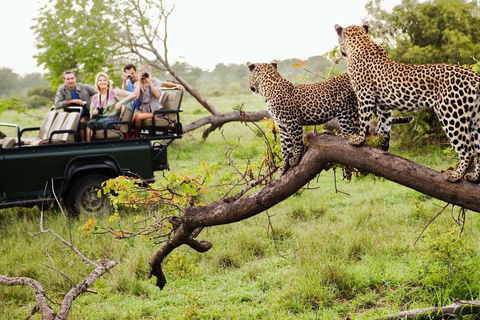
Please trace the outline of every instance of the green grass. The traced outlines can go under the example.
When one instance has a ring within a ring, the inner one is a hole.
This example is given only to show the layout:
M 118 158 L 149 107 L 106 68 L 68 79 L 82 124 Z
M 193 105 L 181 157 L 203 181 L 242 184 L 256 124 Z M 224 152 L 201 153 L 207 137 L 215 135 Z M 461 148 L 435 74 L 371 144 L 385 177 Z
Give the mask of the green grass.
M 323 173 L 310 184 L 311 189 L 294 195 L 271 209 L 252 218 L 235 224 L 205 229 L 198 238 L 213 242 L 211 251 L 201 254 L 187 247 L 180 247 L 167 258 L 164 267 L 168 283 L 163 291 L 154 286 L 154 279 L 148 279 L 149 270 L 148 261 L 159 248 L 141 239 L 117 241 L 106 235 L 82 235 L 78 229 L 85 219 L 64 221 L 63 216 L 53 209 L 47 212 L 46 226 L 69 238 L 70 234 L 77 247 L 92 259 L 110 258 L 120 263 L 92 286 L 99 294 L 83 294 L 74 303 L 70 319 L 341 319 L 347 317 L 354 319 L 372 319 L 401 310 L 448 304 L 453 298 L 478 299 L 480 295 L 479 276 L 480 257 L 476 249 L 480 244 L 480 220 L 475 212 L 467 212 L 467 221 L 462 236 L 458 236 L 460 228 L 453 222 L 450 207 L 427 229 L 417 244 L 413 245 L 422 230 L 445 204 L 440 201 L 382 179 L 369 176 L 348 182 L 341 180 L 341 170 L 337 169 L 337 187 L 342 193 L 335 193 L 333 170 Z M 0 209 L 0 274 L 33 277 L 43 283 L 51 300 L 59 301 L 70 286 L 70 282 L 41 263 L 63 270 L 76 282 L 82 280 L 91 270 L 50 235 L 37 235 L 39 209 Z M 169 149 L 170 170 L 192 169 L 202 160 L 218 164 L 218 179 L 231 170 L 223 154 L 228 147 L 219 131 L 213 132 L 207 140 L 201 140 L 201 132 L 197 131 L 174 143 Z M 224 125 L 225 139 L 231 144 L 241 143 L 234 153 L 236 163 L 241 164 L 247 159 L 257 160 L 264 149 L 262 140 L 245 126 L 237 123 Z M 35 304 L 32 289 L 17 287 L 0 287 L 0 319 L 24 319 Z M 444 169 L 451 165 L 439 146 L 433 146 L 400 150 L 394 146 L 392 152 L 437 169 Z M 212 98 L 212 103 L 225 113 L 243 102 L 249 111 L 265 108 L 258 96 L 250 96 Z M 208 115 L 190 97 L 183 102 L 183 123 Z M 12 122 L 17 116 L 12 111 L 1 114 L 2 122 Z M 18 119 L 27 127 L 39 123 L 22 114 Z M 212 188 L 206 196 L 207 201 L 218 199 L 218 189 Z M 136 215 L 135 210 L 124 213 L 127 219 Z M 102 225 L 108 224 L 107 218 L 99 218 Z M 269 216 L 275 233 L 269 228 Z

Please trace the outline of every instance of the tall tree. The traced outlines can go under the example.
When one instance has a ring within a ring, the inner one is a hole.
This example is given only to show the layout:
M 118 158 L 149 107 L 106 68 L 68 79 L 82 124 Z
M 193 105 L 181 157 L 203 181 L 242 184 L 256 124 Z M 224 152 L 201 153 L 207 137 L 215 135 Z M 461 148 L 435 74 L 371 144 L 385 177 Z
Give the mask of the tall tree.
M 13 70 L 9 68 L 0 68 L 0 97 L 5 97 L 9 96 L 12 92 L 18 89 L 19 85 L 19 75 L 13 72 Z
M 32 28 L 36 36 L 37 46 L 39 53 L 35 56 L 39 65 L 43 65 L 46 70 L 46 79 L 50 81 L 53 87 L 58 87 L 62 82 L 62 73 L 66 70 L 71 70 L 77 73 L 81 81 L 93 82 L 95 74 L 101 70 L 108 72 L 113 68 L 119 46 L 113 41 L 117 30 L 116 25 L 110 22 L 108 13 L 111 9 L 106 2 L 99 0 L 77 0 L 73 1 L 63 0 L 58 0 L 53 3 L 51 1 L 40 9 L 36 19 L 36 23 Z M 117 72 L 111 72 L 111 76 L 115 76 Z
M 389 12 L 381 8 L 381 0 L 370 0 L 365 7 L 370 16 L 371 34 L 388 52 L 391 58 L 398 61 L 413 63 L 434 63 L 471 64 L 475 62 L 475 58 L 480 56 L 480 31 L 477 27 L 480 23 L 480 7 L 476 1 L 456 0 L 434 0 L 422 2 L 415 0 L 404 0 Z
M 92 81 L 93 75 L 100 70 L 107 71 L 115 66 L 116 61 L 139 61 L 148 62 L 158 70 L 167 72 L 173 77 L 205 108 L 213 115 L 208 118 L 184 127 L 184 131 L 193 130 L 210 123 L 213 129 L 221 127 L 225 123 L 231 121 L 240 121 L 240 113 L 236 111 L 225 116 L 212 105 L 194 88 L 181 76 L 170 62 L 168 56 L 168 19 L 174 8 L 166 6 L 162 0 L 157 1 L 147 0 L 59 0 L 54 4 L 50 3 L 41 9 L 37 19 L 37 23 L 33 28 L 37 37 L 37 47 L 40 52 L 36 57 L 40 65 L 44 64 L 48 70 L 47 77 L 54 87 L 62 82 L 61 72 L 68 69 L 76 71 L 81 70 L 85 78 L 80 80 Z M 258 121 L 270 115 L 265 111 L 247 113 L 250 120 Z M 119 71 L 110 73 L 113 77 L 118 76 Z M 117 62 L 117 69 L 122 64 Z

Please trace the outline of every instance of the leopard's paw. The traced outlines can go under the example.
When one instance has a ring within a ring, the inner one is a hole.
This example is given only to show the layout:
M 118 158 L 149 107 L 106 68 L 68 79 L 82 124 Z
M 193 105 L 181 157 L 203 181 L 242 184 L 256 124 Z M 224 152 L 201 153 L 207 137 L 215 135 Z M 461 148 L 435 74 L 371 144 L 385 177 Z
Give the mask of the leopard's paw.
M 461 180 L 462 180 L 463 177 L 456 171 L 458 170 L 448 169 L 443 173 L 443 175 L 444 179 L 450 182 L 457 182 Z
M 350 135 L 348 138 L 348 142 L 353 145 L 358 146 L 360 146 L 364 144 L 365 142 L 365 138 L 359 135 Z
M 471 182 L 476 183 L 480 182 L 480 174 L 477 172 L 470 172 L 465 175 L 465 179 Z

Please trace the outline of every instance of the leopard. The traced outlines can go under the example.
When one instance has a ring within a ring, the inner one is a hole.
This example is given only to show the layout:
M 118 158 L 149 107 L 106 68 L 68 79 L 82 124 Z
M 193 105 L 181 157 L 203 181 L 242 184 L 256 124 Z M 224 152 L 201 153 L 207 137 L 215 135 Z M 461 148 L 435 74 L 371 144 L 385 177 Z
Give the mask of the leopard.
M 339 136 L 344 137 L 358 133 L 359 126 L 358 121 L 357 99 L 355 93 L 350 83 L 349 75 L 345 73 L 336 76 L 332 76 L 323 81 L 314 83 L 295 84 L 281 76 L 278 70 L 278 63 L 276 59 L 268 63 L 247 63 L 249 70 L 249 85 L 252 92 L 261 95 L 265 102 L 268 110 L 279 128 L 282 159 L 281 175 L 285 174 L 288 170 L 299 163 L 306 149 L 303 140 L 303 126 L 316 125 L 321 125 L 335 118 L 339 121 Z M 410 122 L 413 118 L 407 117 L 390 118 L 389 113 L 382 113 L 377 116 L 384 123 L 392 124 Z M 388 150 L 388 144 L 381 147 Z
M 411 111 L 425 107 L 433 108 L 443 129 L 459 159 L 456 168 L 450 168 L 443 171 L 443 178 L 450 182 L 457 182 L 463 179 L 476 183 L 480 181 L 480 150 L 479 135 L 480 113 L 480 74 L 468 68 L 456 65 L 446 64 L 414 64 L 398 62 L 389 58 L 384 49 L 373 41 L 368 33 L 369 25 L 342 27 L 338 24 L 334 27 L 337 33 L 340 51 L 347 59 L 347 70 L 358 99 L 358 103 L 360 128 L 358 133 L 349 137 L 349 142 L 353 145 L 360 146 L 365 142 L 368 129 L 375 107 L 385 110 Z M 381 124 L 382 130 L 389 131 L 389 124 Z M 476 164 L 469 172 L 469 169 L 476 159 Z

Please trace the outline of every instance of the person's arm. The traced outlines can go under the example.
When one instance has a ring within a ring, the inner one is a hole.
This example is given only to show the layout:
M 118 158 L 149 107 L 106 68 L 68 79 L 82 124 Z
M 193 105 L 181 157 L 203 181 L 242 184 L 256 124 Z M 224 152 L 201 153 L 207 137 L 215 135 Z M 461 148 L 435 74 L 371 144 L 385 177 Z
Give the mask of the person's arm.
M 129 95 L 123 99 L 116 103 L 115 108 L 120 109 L 122 104 L 123 104 L 133 99 L 138 99 L 140 95 L 140 84 L 135 88 L 134 92 Z
M 61 89 L 57 90 L 55 99 L 55 103 L 54 105 L 56 109 L 63 108 L 67 100 L 65 100 L 63 95 L 60 91 L 60 90 Z
M 149 76 L 148 80 L 151 90 L 151 91 L 155 98 L 159 99 L 161 95 L 161 81 L 157 80 L 156 83 L 151 76 L 150 78 Z M 154 81 L 157 85 L 157 87 L 154 83 Z
M 161 84 L 163 87 L 170 88 L 174 88 L 183 89 L 183 86 L 179 84 L 174 83 L 166 81 L 162 81 Z
M 96 106 L 98 98 L 98 94 L 97 94 L 92 97 L 90 107 L 90 118 L 94 119 L 92 118 L 97 115 L 98 115 L 98 111 L 95 106 Z
M 88 85 L 84 85 L 87 87 L 87 90 L 90 96 L 91 97 L 96 94 L 97 94 L 97 93 L 96 89 L 92 86 L 87 84 Z

